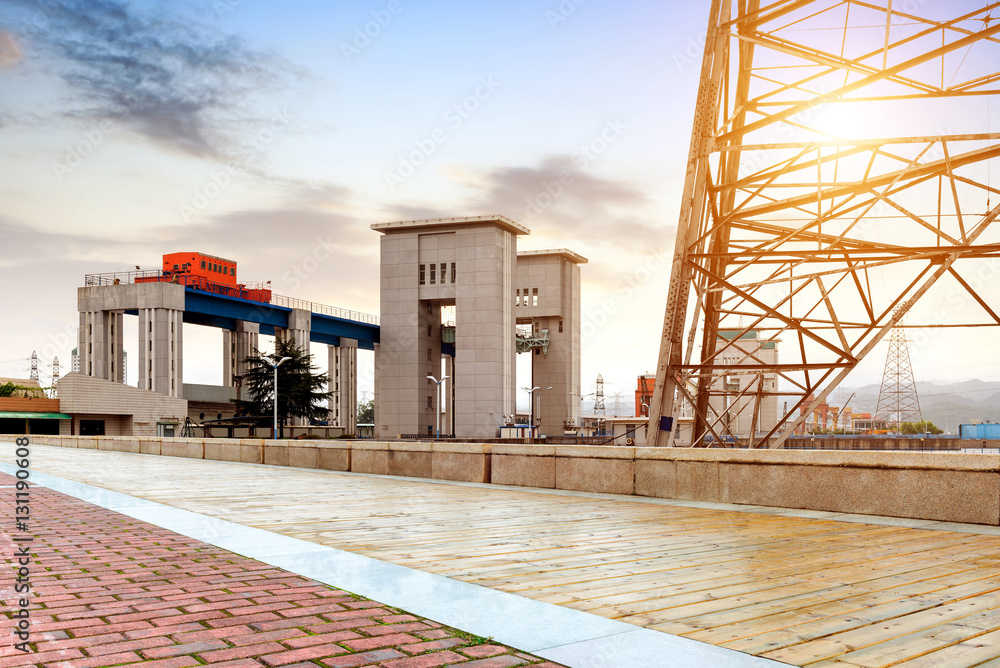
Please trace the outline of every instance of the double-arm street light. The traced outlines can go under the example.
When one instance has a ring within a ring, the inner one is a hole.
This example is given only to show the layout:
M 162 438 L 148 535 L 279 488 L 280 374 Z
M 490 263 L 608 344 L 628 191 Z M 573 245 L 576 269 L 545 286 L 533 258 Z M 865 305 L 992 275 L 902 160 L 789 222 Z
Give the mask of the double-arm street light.
M 278 418 L 278 382 L 277 369 L 284 362 L 293 359 L 290 357 L 284 357 L 276 362 L 272 359 L 263 355 L 262 358 L 272 365 L 274 372 L 274 378 L 273 427 L 272 438 L 277 440 Z
M 440 440 L 440 429 L 442 397 L 441 394 L 441 386 L 444 380 L 445 380 L 451 377 L 445 374 L 439 381 L 432 375 L 428 375 L 427 378 L 433 380 L 437 385 L 437 434 L 436 438 Z
M 530 418 L 530 423 L 532 438 L 534 438 L 536 433 L 535 416 L 535 400 L 534 393 L 553 389 L 552 387 L 542 388 L 537 386 L 532 388 L 524 387 L 522 389 L 528 392 L 529 396 Z M 539 395 L 539 402 L 540 400 L 540 393 Z

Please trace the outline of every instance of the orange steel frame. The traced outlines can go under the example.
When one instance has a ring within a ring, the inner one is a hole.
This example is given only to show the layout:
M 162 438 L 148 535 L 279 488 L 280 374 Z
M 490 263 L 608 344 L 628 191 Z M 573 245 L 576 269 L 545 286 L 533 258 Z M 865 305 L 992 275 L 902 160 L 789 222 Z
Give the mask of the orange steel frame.
M 669 286 L 647 442 L 651 445 L 673 445 L 673 432 L 658 430 L 660 416 L 677 416 L 681 400 L 695 407 L 694 445 L 733 439 L 711 399 L 725 394 L 727 373 L 758 374 L 758 387 L 747 386 L 738 398 L 755 416 L 766 396 L 792 397 L 771 431 L 742 437 L 740 445 L 778 447 L 940 279 L 962 287 L 981 308 L 981 320 L 956 315 L 955 322 L 908 322 L 907 327 L 997 326 L 1000 317 L 967 278 L 975 263 L 1000 257 L 995 221 L 1000 210 L 1000 192 L 989 183 L 989 162 L 1000 155 L 1000 133 L 989 132 L 989 103 L 1000 91 L 997 2 L 962 11 L 959 3 L 929 3 L 926 10 L 955 12 L 949 19 L 920 17 L 906 10 L 919 3 L 818 0 L 712 0 Z M 849 139 L 822 128 L 822 114 L 843 112 L 852 107 L 873 114 L 898 113 L 900 121 L 939 119 L 938 130 L 899 137 Z M 751 345 L 718 338 L 719 328 L 759 332 L 755 345 L 780 341 L 781 363 L 765 364 Z M 779 388 L 763 388 L 761 373 L 777 373 Z

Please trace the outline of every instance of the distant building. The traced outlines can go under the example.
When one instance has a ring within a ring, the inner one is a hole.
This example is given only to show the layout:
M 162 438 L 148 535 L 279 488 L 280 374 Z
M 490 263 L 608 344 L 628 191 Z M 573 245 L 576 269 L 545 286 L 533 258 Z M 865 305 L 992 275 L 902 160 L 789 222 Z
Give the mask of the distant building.
M 655 376 L 650 374 L 646 374 L 637 377 L 637 387 L 635 393 L 635 416 L 648 416 L 655 386 Z
M 986 423 L 984 424 L 961 424 L 959 428 L 959 438 L 964 439 L 989 440 L 1000 440 L 1000 424 L 994 423 Z
M 36 395 L 29 392 L 29 396 L 0 397 L 0 434 L 21 435 L 39 434 L 48 435 L 57 435 L 61 433 L 69 433 L 70 423 L 70 416 L 60 412 L 60 400 L 43 396 L 40 392 Z M 25 388 L 40 388 L 38 380 L 33 379 L 11 378 L 0 378 L 0 386 L 9 383 Z
M 770 370 L 761 370 L 754 367 L 777 365 L 778 359 L 776 341 L 762 340 L 758 330 L 720 329 L 718 335 L 717 350 L 721 350 L 714 363 L 727 367 L 725 372 L 714 377 L 711 389 L 710 403 L 715 415 L 722 415 L 722 422 L 737 439 L 746 439 L 755 433 L 760 434 L 768 432 L 778 424 L 777 372 Z M 754 403 L 759 395 L 761 399 L 759 412 L 754 423 Z

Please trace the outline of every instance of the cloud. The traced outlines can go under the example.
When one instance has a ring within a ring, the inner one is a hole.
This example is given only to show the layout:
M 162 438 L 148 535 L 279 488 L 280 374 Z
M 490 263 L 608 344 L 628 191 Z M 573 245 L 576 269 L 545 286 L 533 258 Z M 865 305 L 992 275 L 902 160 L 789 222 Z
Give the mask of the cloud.
M 260 96 L 274 93 L 300 74 L 291 64 L 275 54 L 253 48 L 237 36 L 219 34 L 185 17 L 166 15 L 142 15 L 120 0 L 75 0 L 37 5 L 19 0 L 11 0 L 25 8 L 34 21 L 25 21 L 24 33 L 43 52 L 55 58 L 57 75 L 77 94 L 79 109 L 67 110 L 66 114 L 94 118 L 113 118 L 148 139 L 199 156 L 224 157 L 235 148 L 234 129 L 244 132 L 263 121 L 252 112 Z
M 161 254 L 182 251 L 198 251 L 237 260 L 241 280 L 272 281 L 275 292 L 318 302 L 370 311 L 377 310 L 379 235 L 368 227 L 371 222 L 347 214 L 331 212 L 305 204 L 301 207 L 240 211 L 207 219 L 197 225 L 179 225 L 140 228 L 128 234 L 92 233 L 41 230 L 0 218 L 0 270 L 7 272 L 34 272 L 44 265 L 45 278 L 22 291 L 11 291 L 10 301 L 22 303 L 27 293 L 33 293 L 31 303 L 43 303 L 46 294 L 75 295 L 75 287 L 83 284 L 84 274 L 130 271 L 138 264 L 144 269 L 159 268 Z
M 10 68 L 15 66 L 21 62 L 22 58 L 22 52 L 19 43 L 11 33 L 4 30 L 0 30 L 0 68 Z
M 544 231 L 547 236 L 564 238 L 568 241 L 583 240 L 634 248 L 637 240 L 663 236 L 664 230 L 641 213 L 653 200 L 639 188 L 628 182 L 600 177 L 587 172 L 587 165 L 581 165 L 569 156 L 555 156 L 545 159 L 538 167 L 503 167 L 488 172 L 475 180 L 475 187 L 481 191 L 474 198 L 472 208 L 505 215 L 536 231 Z

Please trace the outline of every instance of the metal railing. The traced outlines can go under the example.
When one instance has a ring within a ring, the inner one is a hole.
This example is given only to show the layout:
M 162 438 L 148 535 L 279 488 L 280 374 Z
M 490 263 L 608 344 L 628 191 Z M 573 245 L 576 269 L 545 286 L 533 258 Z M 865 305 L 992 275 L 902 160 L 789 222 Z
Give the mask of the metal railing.
M 139 271 L 120 272 L 96 274 L 89 274 L 85 275 L 85 286 L 95 286 L 121 284 L 129 284 L 134 283 L 136 278 L 155 278 L 163 276 L 163 272 L 158 270 L 137 270 Z
M 175 282 L 191 288 L 204 288 L 206 284 L 219 287 L 214 292 L 227 296 L 247 298 L 242 294 L 248 290 L 266 290 L 265 284 L 243 284 L 243 289 L 211 282 L 200 276 L 181 273 L 166 275 L 161 270 L 139 270 L 137 271 L 90 274 L 85 275 L 84 286 L 96 286 L 126 284 L 141 282 L 155 282 L 159 278 L 163 282 Z M 380 322 L 379 316 L 353 310 L 336 307 L 276 294 L 272 294 L 269 304 L 280 307 L 302 309 L 318 314 L 378 326 Z
M 313 302 L 275 294 L 271 303 L 278 306 L 308 310 L 313 313 L 355 321 L 378 326 L 380 321 L 379 316 L 358 311 L 320 304 Z

